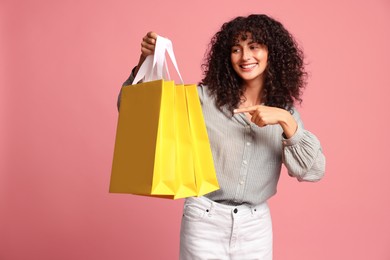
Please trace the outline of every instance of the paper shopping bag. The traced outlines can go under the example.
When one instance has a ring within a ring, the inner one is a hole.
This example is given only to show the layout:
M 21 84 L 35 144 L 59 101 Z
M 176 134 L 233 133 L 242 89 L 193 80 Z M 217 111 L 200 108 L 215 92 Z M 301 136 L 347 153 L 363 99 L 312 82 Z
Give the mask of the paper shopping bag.
M 174 89 L 175 94 L 175 98 L 174 102 L 175 106 L 174 116 L 174 120 L 176 143 L 176 160 L 175 177 L 176 175 L 175 184 L 176 186 L 174 199 L 197 196 L 197 184 L 195 178 L 194 158 L 193 149 L 193 142 L 191 134 L 189 120 L 186 96 L 184 85 L 176 85 Z
M 192 142 L 194 165 L 197 187 L 197 195 L 200 196 L 219 189 L 219 186 L 214 166 L 212 154 L 205 123 L 199 98 L 196 85 L 186 85 L 186 97 Z
M 176 187 L 175 180 L 175 153 L 176 147 L 175 130 L 172 121 L 174 114 L 174 81 L 158 80 L 125 87 L 122 89 L 121 100 L 114 151 L 114 155 L 109 192 L 115 193 L 127 193 L 143 195 L 174 195 Z
M 174 199 L 203 195 L 219 188 L 217 181 L 210 147 L 196 86 L 185 86 L 178 70 L 171 43 L 168 39 L 157 37 L 155 54 L 147 57 L 140 68 L 134 80 L 133 84 L 142 79 L 146 82 L 122 88 L 121 103 L 118 121 L 110 186 L 110 193 L 126 193 L 163 198 Z M 169 75 L 168 69 L 166 65 L 165 52 L 168 53 L 180 78 L 181 84 L 175 86 L 173 81 L 162 80 L 163 74 Z

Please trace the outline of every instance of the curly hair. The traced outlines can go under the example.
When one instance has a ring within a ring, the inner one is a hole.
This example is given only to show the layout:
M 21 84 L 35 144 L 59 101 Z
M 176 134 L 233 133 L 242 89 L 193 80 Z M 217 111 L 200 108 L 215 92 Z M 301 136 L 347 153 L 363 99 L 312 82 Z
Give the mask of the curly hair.
M 281 23 L 263 14 L 257 15 L 253 14 L 246 17 L 238 17 L 222 25 L 221 29 L 212 38 L 205 56 L 205 62 L 202 66 L 204 77 L 201 83 L 207 85 L 211 95 L 215 97 L 217 106 L 220 108 L 226 106 L 230 112 L 238 106 L 242 100 L 244 92 L 242 80 L 234 70 L 231 61 L 231 49 L 239 39 L 245 40 L 250 33 L 253 41 L 266 46 L 268 50 L 268 63 L 265 72 L 265 80 L 261 99 L 264 104 L 268 106 L 272 106 L 290 110 L 295 102 L 302 102 L 301 96 L 302 90 L 306 84 L 307 73 L 304 68 L 303 53 L 293 37 L 284 27 Z

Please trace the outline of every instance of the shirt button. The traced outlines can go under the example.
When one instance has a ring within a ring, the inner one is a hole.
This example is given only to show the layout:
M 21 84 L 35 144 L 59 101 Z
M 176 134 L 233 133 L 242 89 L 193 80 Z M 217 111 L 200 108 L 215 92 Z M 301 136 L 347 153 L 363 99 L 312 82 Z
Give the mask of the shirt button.
M 244 184 L 244 181 L 240 181 L 239 184 L 242 185 Z
M 244 159 L 243 164 L 247 165 L 248 162 L 245 160 Z
M 247 142 L 246 145 L 249 146 L 252 144 L 249 142 Z
M 238 209 L 236 208 L 232 211 L 235 213 L 239 212 L 238 211 Z

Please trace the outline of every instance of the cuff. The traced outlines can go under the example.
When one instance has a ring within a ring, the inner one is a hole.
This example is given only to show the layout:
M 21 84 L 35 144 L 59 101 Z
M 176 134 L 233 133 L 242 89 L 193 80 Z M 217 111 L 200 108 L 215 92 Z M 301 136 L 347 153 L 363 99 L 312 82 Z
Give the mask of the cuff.
M 282 138 L 282 142 L 284 146 L 291 146 L 296 144 L 300 142 L 304 136 L 304 131 L 302 127 L 298 125 L 297 129 L 295 133 L 292 137 L 287 139 L 283 133 Z

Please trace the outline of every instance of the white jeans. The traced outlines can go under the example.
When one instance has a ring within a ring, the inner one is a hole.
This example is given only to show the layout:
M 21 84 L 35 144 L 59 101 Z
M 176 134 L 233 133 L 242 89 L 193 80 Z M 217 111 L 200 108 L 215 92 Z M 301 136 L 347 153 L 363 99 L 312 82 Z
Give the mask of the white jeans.
M 184 204 L 183 215 L 180 234 L 180 260 L 205 260 L 218 259 L 255 260 L 253 259 L 266 260 L 272 260 L 272 224 L 270 212 L 266 202 L 255 207 L 250 207 L 245 205 L 235 206 L 229 206 L 214 202 L 204 197 L 196 198 L 192 197 L 186 199 Z

